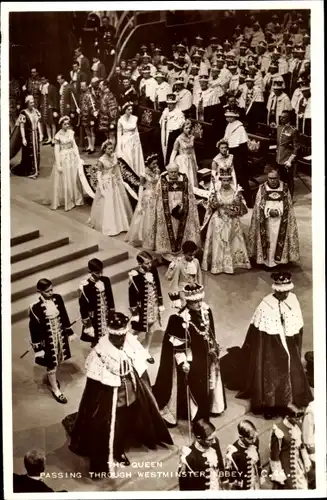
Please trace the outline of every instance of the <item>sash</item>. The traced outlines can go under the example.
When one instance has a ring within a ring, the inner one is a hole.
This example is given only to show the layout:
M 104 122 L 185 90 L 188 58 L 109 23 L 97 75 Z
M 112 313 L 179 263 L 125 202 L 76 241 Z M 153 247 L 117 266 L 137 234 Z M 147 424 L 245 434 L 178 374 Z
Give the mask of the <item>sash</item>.
M 281 219 L 281 221 L 274 258 L 276 262 L 282 261 L 281 260 L 284 246 L 285 242 L 288 222 L 289 208 L 288 199 L 288 187 L 284 183 L 283 189 L 280 193 L 284 203 L 283 212 Z M 266 190 L 265 185 L 262 185 L 261 190 L 261 199 L 259 207 L 259 222 L 261 243 L 262 245 L 263 256 L 266 261 L 268 254 L 269 241 L 268 241 L 266 227 L 265 208 L 265 204 L 269 196 L 269 192 Z
M 161 180 L 162 198 L 167 230 L 173 254 L 177 252 L 181 249 L 181 246 L 184 234 L 189 209 L 188 188 L 188 180 L 186 174 L 181 181 L 175 181 L 182 185 L 183 193 L 182 203 L 183 205 L 183 214 L 181 218 L 178 222 L 177 238 L 175 239 L 172 222 L 172 217 L 169 205 L 169 185 L 173 184 L 168 181 L 166 176 L 162 176 Z

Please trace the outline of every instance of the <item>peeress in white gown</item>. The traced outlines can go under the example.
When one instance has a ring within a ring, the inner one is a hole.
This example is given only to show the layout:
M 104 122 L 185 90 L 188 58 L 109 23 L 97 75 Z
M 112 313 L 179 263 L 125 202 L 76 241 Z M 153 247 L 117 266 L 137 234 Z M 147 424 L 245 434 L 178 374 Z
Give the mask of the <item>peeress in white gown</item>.
M 198 167 L 194 147 L 194 136 L 192 133 L 193 126 L 191 121 L 189 119 L 185 121 L 182 134 L 179 135 L 175 141 L 172 153 L 170 159 L 170 163 L 176 162 L 178 164 L 180 173 L 185 173 L 187 176 L 191 185 L 198 187 L 198 182 L 197 175 Z
M 73 208 L 84 204 L 82 186 L 80 181 L 78 172 L 81 161 L 76 143 L 74 137 L 74 131 L 70 129 L 70 120 L 67 115 L 60 120 L 61 128 L 54 137 L 55 144 L 54 149 L 55 157 L 55 161 L 50 178 L 50 186 L 48 199 L 44 201 L 44 204 L 50 204 L 50 208 L 55 210 L 64 204 L 65 212 Z
M 119 119 L 117 125 L 117 156 L 122 158 L 136 174 L 140 177 L 145 174 L 145 167 L 143 153 L 138 130 L 137 127 L 137 122 L 138 118 L 132 114 L 133 107 L 131 103 L 126 103 L 123 107 L 124 114 Z
M 112 236 L 128 231 L 133 213 L 131 205 L 126 191 L 124 185 L 118 162 L 117 156 L 114 152 L 114 146 L 113 141 L 107 140 L 102 146 L 102 150 L 105 154 L 98 159 L 98 183 L 89 218 L 88 223 L 91 227 L 99 231 L 105 235 Z

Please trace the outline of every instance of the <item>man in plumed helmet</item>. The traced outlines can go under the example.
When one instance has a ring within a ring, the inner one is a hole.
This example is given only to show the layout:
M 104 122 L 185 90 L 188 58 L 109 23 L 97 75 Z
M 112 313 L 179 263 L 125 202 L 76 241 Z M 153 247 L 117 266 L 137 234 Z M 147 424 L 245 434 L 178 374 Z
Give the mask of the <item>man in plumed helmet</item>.
M 134 335 L 130 333 L 129 318 L 121 313 L 115 312 L 108 319 L 108 334 L 101 338 L 99 342 L 89 355 L 86 361 L 86 384 L 78 412 L 65 418 L 63 424 L 71 438 L 69 449 L 79 455 L 89 457 L 91 477 L 96 478 L 99 473 L 113 472 L 114 465 L 118 463 L 127 466 L 131 464 L 124 452 L 132 438 L 138 440 L 140 444 L 155 450 L 158 445 L 172 444 L 172 440 L 165 424 L 159 412 L 153 395 L 151 391 L 146 362 L 148 354 Z
M 300 304 L 295 294 L 290 291 L 294 288 L 290 273 L 282 272 L 271 274 L 273 292 L 262 299 L 253 316 L 242 348 L 239 362 L 240 372 L 240 392 L 237 396 L 243 399 L 251 399 L 251 412 L 264 414 L 265 418 L 270 418 L 292 414 L 305 407 L 313 400 L 311 391 L 301 362 L 301 354 L 303 331 L 303 319 Z
M 203 418 L 209 420 L 210 416 L 221 414 L 226 408 L 225 392 L 220 372 L 219 363 L 220 348 L 216 338 L 214 322 L 211 309 L 204 301 L 204 287 L 195 283 L 186 285 L 183 290 L 183 294 L 186 304 L 177 314 L 173 314 L 169 319 L 163 341 L 159 370 L 153 390 L 163 417 L 170 426 L 176 426 L 179 419 L 193 421 Z

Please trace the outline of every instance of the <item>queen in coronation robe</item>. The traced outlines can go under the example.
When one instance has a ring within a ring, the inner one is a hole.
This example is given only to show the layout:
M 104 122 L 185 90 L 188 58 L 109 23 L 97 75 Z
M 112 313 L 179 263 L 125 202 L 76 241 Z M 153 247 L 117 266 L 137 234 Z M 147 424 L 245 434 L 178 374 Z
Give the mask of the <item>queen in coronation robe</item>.
M 247 209 L 245 201 L 239 188 L 234 189 L 231 185 L 233 180 L 232 175 L 232 170 L 221 168 L 217 186 L 215 179 L 209 197 L 209 202 L 204 221 L 203 228 L 207 226 L 207 230 L 204 248 L 202 264 L 202 269 L 206 271 L 210 270 L 212 274 L 224 273 L 233 274 L 236 268 L 250 269 L 251 267 L 240 219 L 242 215 L 247 214 Z
M 248 235 L 248 249 L 250 257 L 256 258 L 257 264 L 262 264 L 271 268 L 281 264 L 286 264 L 289 262 L 296 262 L 300 259 L 299 248 L 299 241 L 297 225 L 291 198 L 287 185 L 280 180 L 278 171 L 272 170 L 268 175 L 268 180 L 260 186 L 257 194 Z
M 273 273 L 273 293 L 264 297 L 254 313 L 240 354 L 239 363 L 241 370 L 239 384 L 240 391 L 236 397 L 251 400 L 251 411 L 258 414 L 263 413 L 267 419 L 280 415 L 294 414 L 299 409 L 306 408 L 313 398 L 301 361 L 301 354 L 303 331 L 303 319 L 300 305 L 295 294 L 291 292 L 294 286 L 292 282 L 290 273 Z
M 149 249 L 163 255 L 167 260 L 172 261 L 174 257 L 179 254 L 183 243 L 188 240 L 194 241 L 198 245 L 200 245 L 200 228 L 199 217 L 194 194 L 192 187 L 188 180 L 187 175 L 179 173 L 179 167 L 174 163 L 167 166 L 167 171 L 162 173 L 157 184 L 155 193 L 156 203 L 152 226 L 150 230 L 149 241 Z
M 116 312 L 111 315 L 108 322 L 108 334 L 101 338 L 98 344 L 90 353 L 86 361 L 86 384 L 79 407 L 78 412 L 67 416 L 62 422 L 70 437 L 70 450 L 79 455 L 90 459 L 90 472 L 97 473 L 114 473 L 115 464 L 127 466 L 131 465 L 125 453 L 132 440 L 137 439 L 139 445 L 143 445 L 150 449 L 173 444 L 170 434 L 160 414 L 151 390 L 147 369 L 147 361 L 148 354 L 134 335 L 130 332 L 129 323 L 129 318 L 122 314 Z
M 204 290 L 202 285 L 191 284 L 185 286 L 183 291 L 186 302 L 186 306 L 177 314 L 173 314 L 169 319 L 163 341 L 159 369 L 153 390 L 162 416 L 170 426 L 176 426 L 179 419 L 193 421 L 203 418 L 209 420 L 210 416 L 220 415 L 226 408 L 225 392 L 220 372 L 219 357 L 220 348 L 216 338 L 213 318 L 211 310 L 208 305 L 203 302 Z

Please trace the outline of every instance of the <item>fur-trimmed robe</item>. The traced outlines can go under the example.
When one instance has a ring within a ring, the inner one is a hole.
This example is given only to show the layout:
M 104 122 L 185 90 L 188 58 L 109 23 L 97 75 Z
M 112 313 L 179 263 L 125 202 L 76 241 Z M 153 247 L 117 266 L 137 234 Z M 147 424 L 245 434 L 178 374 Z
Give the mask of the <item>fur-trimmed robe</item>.
M 247 335 L 241 350 L 240 361 L 240 385 L 241 390 L 237 397 L 251 400 L 252 411 L 260 412 L 264 409 L 277 408 L 285 408 L 292 402 L 299 408 L 306 407 L 313 398 L 301 361 L 301 353 L 303 330 L 303 320 L 300 305 L 295 294 L 290 292 L 286 300 L 280 302 L 273 294 L 264 297 L 253 315 Z

